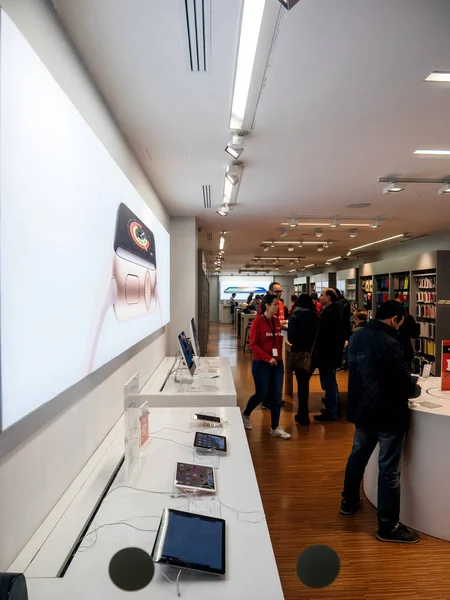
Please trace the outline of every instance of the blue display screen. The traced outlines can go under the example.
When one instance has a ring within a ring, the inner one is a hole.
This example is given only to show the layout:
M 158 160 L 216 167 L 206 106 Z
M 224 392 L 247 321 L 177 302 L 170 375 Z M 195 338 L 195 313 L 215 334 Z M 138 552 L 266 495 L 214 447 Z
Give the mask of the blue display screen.
M 223 520 L 207 519 L 197 515 L 188 516 L 171 511 L 163 548 L 162 557 L 170 562 L 181 562 L 193 568 L 204 568 L 222 571 L 224 567 L 224 524 Z

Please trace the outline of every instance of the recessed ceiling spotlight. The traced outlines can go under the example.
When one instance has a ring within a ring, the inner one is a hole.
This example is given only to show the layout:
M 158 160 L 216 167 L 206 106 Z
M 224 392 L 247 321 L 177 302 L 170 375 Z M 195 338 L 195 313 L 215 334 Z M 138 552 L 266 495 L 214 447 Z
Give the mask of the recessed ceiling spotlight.
M 337 228 L 340 224 L 340 223 L 339 219 L 335 218 L 330 224 L 330 228 Z
M 354 229 L 350 230 L 349 231 L 349 237 L 352 238 L 356 238 L 357 236 L 357 231 Z
M 287 231 L 283 230 L 280 230 L 280 237 L 283 238 L 287 236 L 288 235 Z
M 276 246 L 275 247 L 275 243 L 273 240 L 270 245 L 270 248 L 275 248 Z
M 424 82 L 442 82 L 446 83 L 450 82 L 450 72 L 442 71 L 433 71 L 425 78 Z
M 377 219 L 371 224 L 371 228 L 374 229 L 379 228 L 381 223 L 379 219 Z
M 403 191 L 404 189 L 400 184 L 396 184 L 398 183 L 394 181 L 388 184 L 384 189 L 383 187 L 383 194 L 392 193 L 397 193 Z
M 316 229 L 315 233 L 315 237 L 318 238 L 319 238 L 323 237 L 323 233 L 322 229 Z
M 441 187 L 438 191 L 438 195 L 445 194 L 449 194 L 450 192 L 450 183 L 445 183 L 443 187 Z
M 417 149 L 414 153 L 415 155 L 434 156 L 450 156 L 450 150 L 446 149 Z
M 301 242 L 298 243 L 298 248 L 303 248 L 303 243 Z
M 319 246 L 317 249 L 318 252 L 322 252 L 324 249 L 324 247 L 323 246 Z
M 294 265 L 296 261 L 293 260 L 289 262 L 291 263 L 289 264 Z
M 264 247 L 263 251 L 266 252 L 270 249 L 269 248 L 267 245 L 266 247 Z
M 288 226 L 291 228 L 296 228 L 298 224 L 298 219 L 297 219 L 293 217 L 293 218 L 290 219 Z
M 347 208 L 358 209 L 366 208 L 371 206 L 373 204 L 369 203 L 354 203 L 346 205 Z
M 294 251 L 294 247 L 293 246 L 289 246 L 288 249 L 289 252 L 293 252 Z
M 300 257 L 299 259 L 298 257 L 295 262 L 298 263 L 301 261 Z
M 332 264 L 331 262 L 327 261 L 326 260 L 325 264 L 328 265 L 328 266 Z
M 346 254 L 347 257 L 351 256 L 352 252 L 350 251 L 349 250 Z

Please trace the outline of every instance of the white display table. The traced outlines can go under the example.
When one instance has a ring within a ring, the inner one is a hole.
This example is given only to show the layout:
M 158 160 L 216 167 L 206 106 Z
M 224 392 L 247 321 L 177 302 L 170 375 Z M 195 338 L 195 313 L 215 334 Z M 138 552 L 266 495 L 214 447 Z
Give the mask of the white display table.
M 225 519 L 227 540 L 226 569 L 227 573 L 224 578 L 184 572 L 180 578 L 181 595 L 183 599 L 212 598 L 220 600 L 257 598 L 261 600 L 283 600 L 283 594 L 247 440 L 238 408 L 217 408 L 216 412 L 231 424 L 221 431 L 227 438 L 228 454 L 220 459 L 217 475 L 220 516 Z M 156 530 L 163 508 L 169 507 L 187 510 L 190 501 L 187 497 L 172 498 L 175 461 L 192 461 L 193 450 L 173 441 L 189 446 L 193 441 L 194 431 L 190 416 L 200 408 L 186 408 L 166 409 L 157 408 L 149 411 L 149 423 L 150 435 L 154 432 L 143 453 L 142 466 L 132 483 L 134 489 L 121 487 L 123 469 L 119 473 L 111 491 L 103 501 L 91 527 L 122 521 L 144 530 Z M 85 540 L 62 578 L 42 578 L 34 574 L 34 578 L 28 579 L 29 600 L 92 600 L 96 599 L 121 600 L 128 595 L 114 586 L 108 575 L 109 561 L 118 550 L 132 546 L 142 548 L 151 554 L 156 531 L 141 531 L 122 525 L 114 525 L 102 529 Z M 161 567 L 157 565 L 154 579 L 146 589 L 131 594 L 137 599 L 151 598 L 174 600 L 177 589 L 162 576 Z M 165 567 L 164 571 L 173 579 L 179 571 Z M 138 489 L 169 493 L 149 493 Z M 61 563 L 66 558 L 64 552 L 60 557 Z
M 165 385 L 163 391 L 160 391 L 166 377 L 174 363 L 175 357 L 165 357 L 156 370 L 141 390 L 142 402 L 148 401 L 150 407 L 183 407 L 195 405 L 200 406 L 237 406 L 237 396 L 229 360 L 225 358 L 201 357 L 200 362 L 200 371 L 194 377 L 204 378 L 208 377 L 208 372 L 203 369 L 208 367 L 208 358 L 213 361 L 218 361 L 219 367 L 219 377 L 215 379 L 217 391 L 179 391 L 180 386 L 175 381 L 175 372 L 170 376 Z
M 450 541 L 450 392 L 440 392 L 441 381 L 439 377 L 438 378 L 420 379 L 418 383 L 422 388 L 422 395 L 414 402 L 429 401 L 443 406 L 432 409 L 419 406 L 412 408 L 411 427 L 407 437 L 403 454 L 401 478 L 401 503 L 400 520 L 406 525 L 420 532 L 442 539 Z M 377 506 L 378 445 L 367 466 L 363 485 L 366 496 L 373 505 Z
M 232 318 L 231 309 L 231 305 L 226 303 L 221 303 L 219 306 L 219 317 L 220 323 L 225 324 L 231 324 L 233 320 Z

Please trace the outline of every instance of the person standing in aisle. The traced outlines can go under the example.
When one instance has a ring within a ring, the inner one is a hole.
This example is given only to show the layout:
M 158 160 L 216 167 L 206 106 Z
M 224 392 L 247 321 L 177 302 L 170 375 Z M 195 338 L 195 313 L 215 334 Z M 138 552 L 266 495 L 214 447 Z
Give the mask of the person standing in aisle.
M 318 297 L 317 293 L 315 291 L 310 294 L 310 295 L 314 303 L 316 311 L 318 316 L 320 316 L 322 309 L 322 305 L 319 300 Z
M 338 303 L 341 309 L 342 315 L 343 316 L 346 339 L 347 341 L 349 338 L 351 326 L 350 327 L 351 313 L 351 309 L 350 302 L 346 299 L 344 295 L 340 290 L 336 289 L 336 294 L 338 298 Z
M 278 299 L 278 311 L 276 315 L 281 323 L 285 320 L 285 307 L 283 302 L 281 298 L 283 291 L 282 286 L 277 282 L 271 282 L 269 286 L 268 295 L 272 295 Z M 258 310 L 258 314 L 262 314 L 262 305 Z
M 407 309 L 400 299 L 395 300 L 402 305 L 405 310 L 405 318 L 398 331 L 398 338 L 403 348 L 405 359 L 409 369 L 411 369 L 414 357 L 414 351 L 411 339 L 418 339 L 419 335 L 419 328 L 413 316 L 409 313 Z
M 336 377 L 336 371 L 342 364 L 345 339 L 345 328 L 341 310 L 337 303 L 338 299 L 335 290 L 331 288 L 325 288 L 319 298 L 323 308 L 320 316 L 317 334 L 312 357 L 312 371 L 319 369 L 321 387 L 325 394 L 324 400 L 325 410 L 319 415 L 314 416 L 315 422 L 322 423 L 337 420 L 339 405 L 339 392 Z
M 247 304 L 249 305 L 253 300 L 254 293 L 252 292 L 250 292 L 247 298 Z
M 400 523 L 400 462 L 405 436 L 409 428 L 410 414 L 408 399 L 419 397 L 420 390 L 406 363 L 402 346 L 398 340 L 397 333 L 405 318 L 405 311 L 399 302 L 390 299 L 378 308 L 375 320 L 371 320 L 363 330 L 351 337 L 349 345 L 349 357 L 348 420 L 355 424 L 354 443 L 347 464 L 340 512 L 345 515 L 354 515 L 360 504 L 360 487 L 366 466 L 377 443 L 380 447 L 378 462 L 379 467 L 377 512 L 378 526 L 377 539 L 387 542 L 416 543 L 420 535 Z
M 310 423 L 308 402 L 309 394 L 309 383 L 311 375 L 311 354 L 317 332 L 318 318 L 313 301 L 309 295 L 305 294 L 301 294 L 298 299 L 296 305 L 291 313 L 288 324 L 288 340 L 292 346 L 289 356 L 289 362 L 288 366 L 294 371 L 298 386 L 298 409 L 295 418 L 296 422 L 307 427 Z
M 235 319 L 235 308 L 237 303 L 235 301 L 236 293 L 232 293 L 229 303 L 230 303 L 230 310 L 232 318 L 232 322 L 234 325 Z
M 282 356 L 283 337 L 279 320 L 276 316 L 279 308 L 277 296 L 268 294 L 262 301 L 262 313 L 255 318 L 250 329 L 250 341 L 249 345 L 253 355 L 252 372 L 255 384 L 255 394 L 249 399 L 243 414 L 243 421 L 245 429 L 252 430 L 250 417 L 251 413 L 259 404 L 264 403 L 270 408 L 271 416 L 271 424 L 270 435 L 284 439 L 290 439 L 290 435 L 279 427 L 284 371 Z

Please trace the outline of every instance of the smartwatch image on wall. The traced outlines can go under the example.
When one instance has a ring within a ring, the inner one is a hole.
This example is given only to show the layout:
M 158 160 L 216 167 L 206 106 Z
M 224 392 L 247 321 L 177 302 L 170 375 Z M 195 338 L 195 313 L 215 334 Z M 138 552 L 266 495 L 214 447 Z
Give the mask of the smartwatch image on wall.
M 121 203 L 118 208 L 116 220 L 114 243 L 114 255 L 113 276 L 117 288 L 116 298 L 113 306 L 116 317 L 119 321 L 124 321 L 147 314 L 155 310 L 156 302 L 156 257 L 155 238 L 153 233 L 125 204 Z

